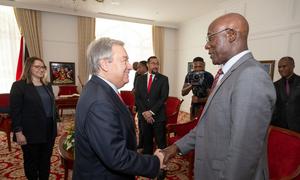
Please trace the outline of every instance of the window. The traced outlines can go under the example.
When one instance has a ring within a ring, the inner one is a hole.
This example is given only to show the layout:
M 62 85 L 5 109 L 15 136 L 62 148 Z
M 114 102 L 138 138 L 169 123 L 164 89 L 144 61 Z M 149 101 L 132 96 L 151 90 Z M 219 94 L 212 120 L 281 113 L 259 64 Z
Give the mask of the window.
M 152 34 L 152 26 L 150 25 L 135 23 L 120 21 L 112 20 L 97 18 L 96 21 L 96 38 L 107 37 L 120 40 L 125 43 L 125 47 L 129 57 L 129 61 L 131 64 L 136 61 L 147 60 L 147 58 L 153 55 Z M 129 76 L 129 82 L 121 90 L 131 90 L 133 87 L 133 83 L 135 74 L 135 70 L 131 70 Z
M 16 75 L 16 71 L 18 60 L 20 41 L 20 34 L 15 17 L 14 12 L 12 7 L 4 6 L 0 6 L 0 70 L 1 74 L 0 79 L 0 93 L 6 93 L 10 92 L 10 89 L 12 84 L 15 80 Z

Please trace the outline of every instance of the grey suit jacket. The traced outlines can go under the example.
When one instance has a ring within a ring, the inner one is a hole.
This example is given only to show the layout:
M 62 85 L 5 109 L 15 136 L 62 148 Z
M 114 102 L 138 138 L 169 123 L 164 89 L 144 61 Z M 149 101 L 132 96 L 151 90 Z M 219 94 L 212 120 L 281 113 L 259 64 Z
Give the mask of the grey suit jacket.
M 250 52 L 241 57 L 222 78 L 219 84 L 210 95 L 206 104 L 200 120 L 196 127 L 188 134 L 175 143 L 183 154 L 195 148 L 195 179 L 215 180 L 219 179 L 238 180 L 257 180 L 268 179 L 268 174 L 266 148 L 267 132 L 276 98 L 275 90 L 272 82 L 268 74 L 263 70 L 261 66 L 253 57 Z

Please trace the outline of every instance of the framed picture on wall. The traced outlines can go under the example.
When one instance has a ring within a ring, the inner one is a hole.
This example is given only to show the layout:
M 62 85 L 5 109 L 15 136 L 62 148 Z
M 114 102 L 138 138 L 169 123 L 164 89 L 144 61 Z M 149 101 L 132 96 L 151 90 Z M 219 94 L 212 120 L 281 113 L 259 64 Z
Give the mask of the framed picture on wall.
M 263 68 L 270 76 L 273 81 L 274 72 L 275 62 L 275 60 L 263 60 L 258 62 L 262 63 L 263 67 Z
M 191 72 L 193 69 L 193 62 L 188 62 L 187 71 L 187 72 Z
M 71 85 L 75 85 L 75 63 L 67 62 L 50 62 L 50 80 L 53 85 L 66 85 L 70 84 Z

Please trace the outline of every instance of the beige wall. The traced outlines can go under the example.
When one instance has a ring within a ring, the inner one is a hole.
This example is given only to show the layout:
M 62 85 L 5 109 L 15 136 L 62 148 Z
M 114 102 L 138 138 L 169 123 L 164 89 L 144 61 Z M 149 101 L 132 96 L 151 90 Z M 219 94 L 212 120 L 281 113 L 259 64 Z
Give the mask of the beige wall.
M 164 49 L 164 63 L 163 67 L 164 67 L 163 71 L 166 76 L 168 76 L 169 80 L 169 87 L 170 85 L 169 94 L 171 96 L 175 96 L 178 94 L 178 90 L 176 87 L 175 89 L 177 82 L 176 78 L 178 74 L 175 67 L 177 67 L 176 65 L 178 53 L 177 47 L 178 42 L 177 38 L 178 34 L 176 29 L 165 28 Z
M 77 16 L 66 15 L 54 13 L 42 12 L 42 32 L 43 54 L 43 58 L 46 62 L 48 67 L 50 61 L 59 62 L 73 62 L 77 63 L 78 56 L 77 49 L 78 51 L 77 32 Z M 56 95 L 58 91 L 58 86 L 53 86 L 54 92 Z M 79 66 L 75 65 L 75 69 L 76 75 L 78 75 L 78 67 Z M 76 84 L 79 85 L 78 81 L 77 77 L 76 78 Z

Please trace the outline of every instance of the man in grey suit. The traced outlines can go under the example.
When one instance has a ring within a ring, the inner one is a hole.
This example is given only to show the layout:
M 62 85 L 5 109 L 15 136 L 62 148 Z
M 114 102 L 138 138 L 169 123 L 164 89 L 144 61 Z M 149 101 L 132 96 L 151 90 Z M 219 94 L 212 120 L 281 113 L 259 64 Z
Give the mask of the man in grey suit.
M 221 65 L 221 69 L 215 79 L 211 92 L 197 126 L 188 134 L 174 144 L 164 149 L 165 157 L 165 163 L 177 153 L 185 154 L 195 148 L 195 169 L 194 171 L 195 179 L 214 180 L 218 179 L 237 180 L 257 180 L 268 179 L 267 156 L 266 150 L 267 132 L 276 98 L 275 90 L 272 82 L 268 74 L 264 71 L 259 62 L 256 61 L 248 49 L 247 40 L 249 29 L 248 22 L 241 14 L 231 13 L 222 16 L 214 20 L 210 25 L 208 30 L 206 47 L 214 65 Z

